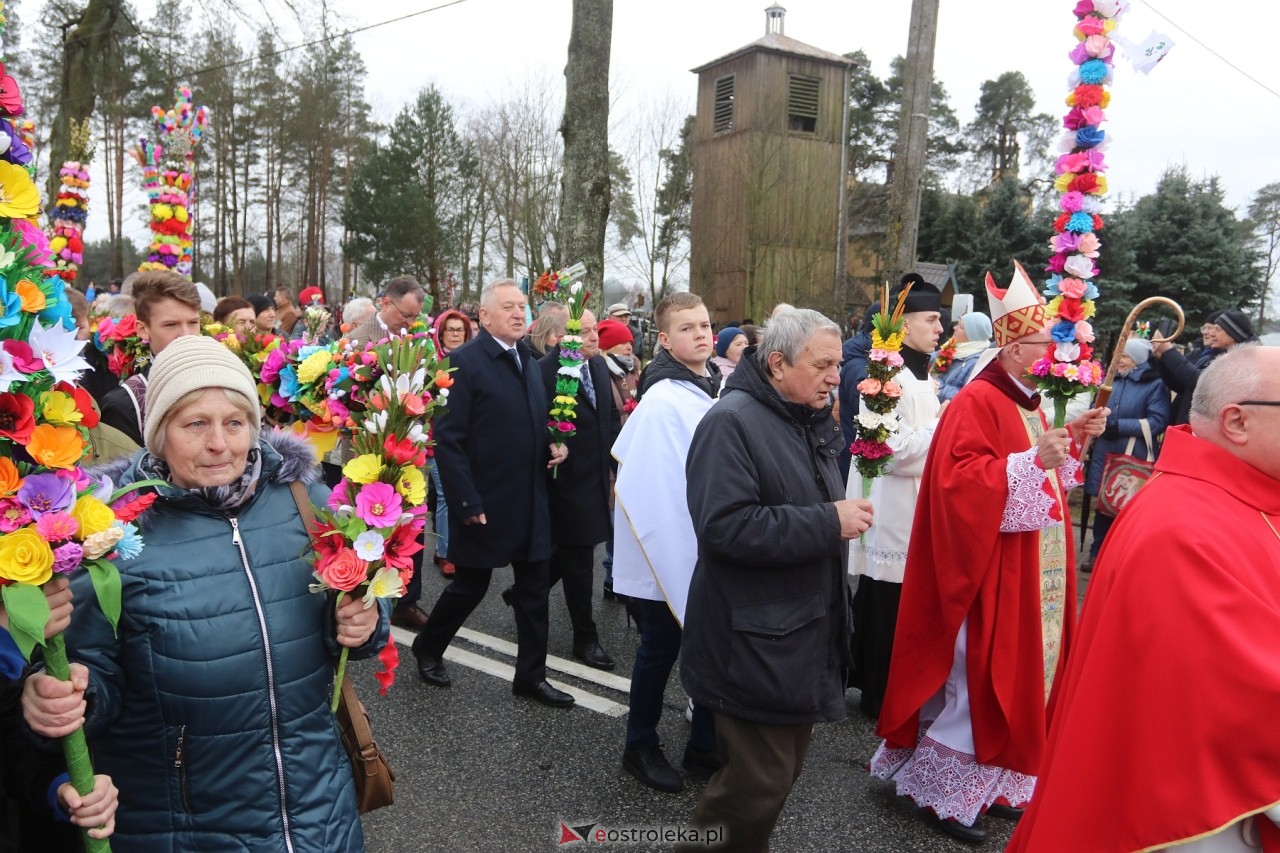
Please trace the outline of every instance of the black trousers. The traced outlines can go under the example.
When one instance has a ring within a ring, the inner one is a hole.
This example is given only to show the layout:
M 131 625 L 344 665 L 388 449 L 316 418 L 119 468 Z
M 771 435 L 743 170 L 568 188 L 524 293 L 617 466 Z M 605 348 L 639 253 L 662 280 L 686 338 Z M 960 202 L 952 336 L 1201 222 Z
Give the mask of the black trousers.
M 513 605 L 517 629 L 518 645 L 514 683 L 529 685 L 545 680 L 548 633 L 548 612 L 549 576 L 548 560 L 532 562 L 518 561 L 512 564 L 514 570 Z M 413 644 L 415 654 L 426 654 L 433 658 L 440 659 L 458 631 L 485 596 L 491 581 L 493 569 L 458 566 L 454 579 L 443 591 L 431 610 L 426 624 L 419 633 Z
M 598 633 L 592 614 L 594 547 L 556 546 L 550 561 L 550 586 L 554 587 L 557 582 L 562 582 L 565 602 L 571 620 L 575 647 L 592 642 L 598 642 Z

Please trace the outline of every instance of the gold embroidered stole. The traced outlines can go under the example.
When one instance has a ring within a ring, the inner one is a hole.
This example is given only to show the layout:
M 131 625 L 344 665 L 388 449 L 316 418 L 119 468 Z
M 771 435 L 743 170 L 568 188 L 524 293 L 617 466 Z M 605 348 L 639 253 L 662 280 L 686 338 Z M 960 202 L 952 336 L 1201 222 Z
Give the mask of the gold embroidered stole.
M 1066 606 L 1067 532 L 1065 523 L 1061 521 L 1039 531 L 1040 553 L 1042 648 L 1044 667 L 1044 690 L 1047 703 L 1059 661 Z M 1039 411 L 1020 410 L 1024 420 L 1032 448 L 1044 431 Z M 1068 511 L 1061 490 L 1059 478 L 1049 472 L 1048 482 L 1062 514 Z

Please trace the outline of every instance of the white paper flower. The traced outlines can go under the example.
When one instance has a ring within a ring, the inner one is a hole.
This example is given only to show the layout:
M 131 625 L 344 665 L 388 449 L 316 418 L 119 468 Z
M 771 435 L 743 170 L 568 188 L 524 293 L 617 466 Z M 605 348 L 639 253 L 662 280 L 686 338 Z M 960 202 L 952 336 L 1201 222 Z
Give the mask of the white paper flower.
M 1080 356 L 1080 347 L 1078 343 L 1070 342 L 1058 342 L 1055 347 L 1054 356 L 1055 360 L 1062 362 L 1075 362 Z
M 383 558 L 385 541 L 382 535 L 375 531 L 365 531 L 356 537 L 353 543 L 353 548 L 359 558 L 368 562 Z
M 897 417 L 894 413 L 882 414 L 870 411 L 861 411 L 857 417 L 859 423 L 864 429 L 872 430 L 883 427 L 890 432 L 896 432 L 898 424 Z
M 75 332 L 67 330 L 56 324 L 44 329 L 36 319 L 29 335 L 28 342 L 34 353 L 41 357 L 46 369 L 56 382 L 66 381 L 74 383 L 83 371 L 91 369 L 91 365 L 80 355 L 87 341 L 76 340 Z

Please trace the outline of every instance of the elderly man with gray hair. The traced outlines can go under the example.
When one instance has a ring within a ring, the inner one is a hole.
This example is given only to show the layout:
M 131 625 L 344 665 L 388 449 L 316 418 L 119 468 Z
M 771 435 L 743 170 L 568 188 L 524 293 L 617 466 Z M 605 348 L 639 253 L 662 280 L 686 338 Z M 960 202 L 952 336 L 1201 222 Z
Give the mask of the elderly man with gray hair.
M 682 683 L 690 696 L 715 712 L 716 737 L 725 765 L 707 784 L 692 817 L 693 827 L 709 831 L 721 826 L 733 850 L 766 850 L 772 830 L 802 766 L 815 722 L 834 722 L 846 717 L 845 682 L 848 666 L 850 622 L 847 580 L 847 543 L 869 528 L 873 512 L 869 501 L 846 499 L 837 459 L 845 440 L 832 415 L 831 393 L 838 385 L 842 338 L 837 325 L 816 311 L 784 308 L 768 320 L 759 348 L 745 353 L 721 395 L 697 427 L 687 459 L 687 495 L 699 552 L 690 587 L 682 650 Z

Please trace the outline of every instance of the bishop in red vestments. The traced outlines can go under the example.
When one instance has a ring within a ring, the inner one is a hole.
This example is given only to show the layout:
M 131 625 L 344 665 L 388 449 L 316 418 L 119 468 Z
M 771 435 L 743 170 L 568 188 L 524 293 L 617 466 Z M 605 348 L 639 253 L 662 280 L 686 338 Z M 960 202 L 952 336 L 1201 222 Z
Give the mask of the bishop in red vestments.
M 1107 409 L 1092 409 L 1061 429 L 1049 430 L 1027 371 L 1050 341 L 1039 296 L 1021 275 L 1006 291 L 988 288 L 998 353 L 955 398 L 939 423 L 926 465 L 909 548 L 887 692 L 877 730 L 885 741 L 871 760 L 871 774 L 897 782 L 897 791 L 933 811 L 946 832 L 971 842 L 986 837 L 973 823 L 990 806 L 1021 808 L 1031 797 L 1045 740 L 1047 696 L 1071 640 L 1076 606 L 1075 569 L 1065 491 L 1081 482 L 1078 451 L 1087 436 L 1102 433 Z
M 1118 517 L 1099 556 L 1068 665 L 1055 691 L 1055 712 L 1037 791 L 1008 848 L 1019 853 L 1061 853 L 1153 850 L 1171 846 L 1180 851 L 1280 850 L 1280 725 L 1276 724 L 1280 701 L 1280 519 L 1280 348 L 1239 347 L 1207 367 L 1196 389 L 1190 425 L 1169 429 L 1154 476 Z

